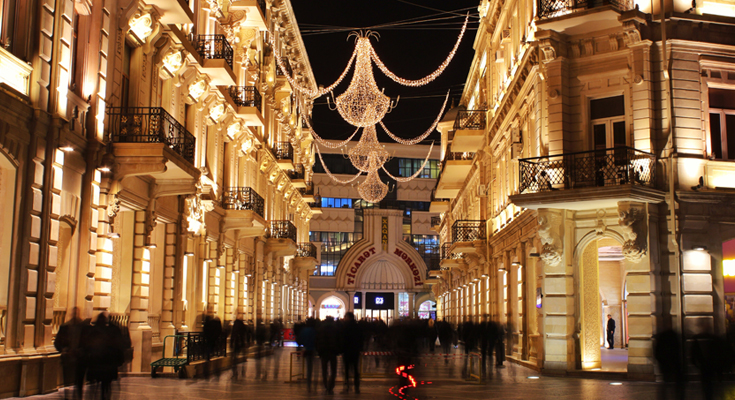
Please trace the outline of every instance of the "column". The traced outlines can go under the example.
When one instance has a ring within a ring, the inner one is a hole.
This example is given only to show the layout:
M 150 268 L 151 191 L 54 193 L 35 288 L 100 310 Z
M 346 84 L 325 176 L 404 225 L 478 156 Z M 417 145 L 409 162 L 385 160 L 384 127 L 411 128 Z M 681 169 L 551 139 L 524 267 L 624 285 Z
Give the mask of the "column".
M 105 179 L 98 189 L 93 187 L 93 204 L 98 204 L 98 209 L 93 211 L 92 221 L 99 220 L 97 230 L 99 234 L 97 248 L 94 255 L 90 255 L 90 264 L 85 275 L 86 286 L 80 286 L 89 288 L 89 284 L 93 282 L 93 292 L 88 290 L 84 295 L 84 307 L 81 314 L 91 317 L 102 311 L 108 310 L 111 304 L 112 271 L 113 259 L 113 240 L 120 240 L 111 238 L 109 234 L 112 230 L 111 219 L 115 217 L 119 209 L 119 200 L 113 195 L 109 195 L 109 179 Z M 96 210 L 97 218 L 94 217 Z
M 408 297 L 409 317 L 413 319 L 416 315 L 415 306 L 415 293 L 413 292 L 408 292 Z
M 132 365 L 132 372 L 143 372 L 150 371 L 152 331 L 148 323 L 148 310 L 150 275 L 150 250 L 145 247 L 147 233 L 146 224 L 150 224 L 146 215 L 146 211 L 135 211 L 133 259 L 132 291 L 130 307 L 129 327 L 131 339 L 134 350 Z
M 173 321 L 174 297 L 174 289 L 175 285 L 174 280 L 176 275 L 175 271 L 177 258 L 177 242 L 178 228 L 177 224 L 170 223 L 165 225 L 165 245 L 163 292 L 162 307 L 160 321 L 160 340 L 163 341 L 166 336 L 174 334 L 175 328 Z M 173 354 L 173 345 L 166 349 L 171 351 L 169 355 Z
M 237 306 L 236 302 L 237 280 L 234 266 L 236 261 L 235 258 L 235 248 L 227 248 L 225 252 L 225 313 L 223 322 L 234 321 L 236 317 Z

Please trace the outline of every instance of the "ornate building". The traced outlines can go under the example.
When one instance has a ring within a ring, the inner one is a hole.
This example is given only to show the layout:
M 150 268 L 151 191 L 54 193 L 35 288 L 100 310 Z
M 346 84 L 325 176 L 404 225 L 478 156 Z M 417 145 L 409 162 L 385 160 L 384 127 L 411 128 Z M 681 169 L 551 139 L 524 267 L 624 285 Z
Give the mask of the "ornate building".
M 68 0 L 34 2 L 22 0 L 1 3 L 0 94 L 0 193 L 4 205 L 0 220 L 5 229 L 0 235 L 0 375 L 0 397 L 30 395 L 55 389 L 59 384 L 60 359 L 53 347 L 54 334 L 76 306 L 85 319 L 107 310 L 118 323 L 128 326 L 135 350 L 131 372 L 150 371 L 149 363 L 162 356 L 162 338 L 176 331 L 198 330 L 203 312 L 216 313 L 226 324 L 240 314 L 250 321 L 282 319 L 286 323 L 302 319 L 307 313 L 308 275 L 316 263 L 313 253 L 298 251 L 307 240 L 311 213 L 304 183 L 312 178 L 311 136 L 300 125 L 310 112 L 311 103 L 291 90 L 284 72 L 306 87 L 317 88 L 289 0 L 98 1 Z M 274 45 L 280 50 L 285 71 L 276 67 Z
M 309 283 L 309 299 L 311 315 L 322 319 L 329 315 L 341 317 L 348 311 L 353 311 L 356 317 L 379 318 L 388 323 L 402 317 L 435 317 L 435 300 L 430 290 L 429 271 L 438 269 L 438 237 L 432 226 L 437 223 L 438 214 L 429 212 L 431 194 L 439 174 L 438 146 L 418 145 L 407 146 L 387 142 L 384 147 L 392 157 L 386 164 L 386 170 L 396 177 L 409 177 L 423 169 L 415 179 L 407 182 L 392 182 L 391 190 L 380 203 L 374 204 L 362 200 L 355 185 L 336 183 L 326 172 L 318 160 L 314 166 L 313 185 L 319 203 L 311 207 L 315 214 L 310 226 L 310 239 L 318 255 L 318 266 Z M 336 149 L 323 148 L 320 153 L 332 174 L 345 180 L 355 175 L 358 170 Z M 346 152 L 358 142 L 354 141 L 347 145 Z M 431 149 L 428 161 L 422 165 Z
M 690 335 L 706 329 L 722 335 L 726 329 L 721 244 L 735 237 L 735 164 L 730 149 L 735 128 L 735 39 L 730 35 L 733 11 L 731 3 L 666 1 L 664 21 L 658 2 L 590 2 L 580 5 L 562 1 L 482 1 L 479 8 L 482 20 L 475 41 L 475 59 L 468 75 L 460 107 L 447 114 L 442 125 L 442 171 L 432 204 L 432 211 L 443 212 L 441 223 L 442 260 L 441 283 L 434 286 L 439 316 L 455 321 L 493 319 L 507 324 L 507 355 L 524 364 L 553 372 L 603 369 L 603 315 L 611 314 L 618 323 L 615 342 L 627 347 L 627 376 L 650 376 L 654 373 L 653 336 L 670 327 Z

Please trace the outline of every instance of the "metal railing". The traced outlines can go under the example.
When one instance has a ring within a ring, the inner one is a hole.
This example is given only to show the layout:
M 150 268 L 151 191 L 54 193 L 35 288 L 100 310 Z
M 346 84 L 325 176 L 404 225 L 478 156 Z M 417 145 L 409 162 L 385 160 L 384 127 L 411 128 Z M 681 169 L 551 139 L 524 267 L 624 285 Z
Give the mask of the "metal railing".
M 270 226 L 267 233 L 267 238 L 286 239 L 290 239 L 296 243 L 297 230 L 291 221 L 285 220 L 270 220 Z
M 321 209 L 321 201 L 314 201 L 316 202 L 312 202 L 308 203 L 308 206 L 312 209 Z
M 538 19 L 542 19 L 551 18 L 568 14 L 594 8 L 610 5 L 615 9 L 619 11 L 627 11 L 632 9 L 634 5 L 631 0 L 538 0 Z
M 533 193 L 577 188 L 615 186 L 631 184 L 654 187 L 656 157 L 652 154 L 627 147 L 614 148 L 523 159 L 519 159 L 520 176 L 519 193 Z
M 453 244 L 454 243 L 445 243 L 441 245 L 441 252 L 440 256 L 442 260 L 462 259 L 462 255 L 461 253 L 457 253 L 453 254 L 450 250 Z
M 452 238 L 454 243 L 461 242 L 467 242 L 477 240 L 486 240 L 486 230 L 485 221 L 481 220 L 456 220 L 452 226 Z
M 454 130 L 480 130 L 485 129 L 486 125 L 486 120 L 487 110 L 467 110 L 465 111 L 459 111 L 455 119 Z
M 206 59 L 224 59 L 227 64 L 233 69 L 233 49 L 227 40 L 225 35 L 221 34 L 195 35 L 191 34 L 189 39 L 199 55 Z
M 175 152 L 180 155 L 188 162 L 193 163 L 196 145 L 196 138 L 180 123 L 161 107 L 111 107 L 107 108 L 109 136 L 110 140 L 115 143 L 162 143 L 167 145 Z
M 229 210 L 249 210 L 253 211 L 262 217 L 264 217 L 264 199 L 253 189 L 249 187 L 233 187 L 225 190 L 223 196 L 223 208 Z
M 315 245 L 310 242 L 304 243 L 298 243 L 296 257 L 309 258 L 316 258 L 317 254 L 317 250 Z
M 293 158 L 293 148 L 292 144 L 288 141 L 284 141 L 280 142 L 275 142 L 272 148 L 274 157 L 279 160 L 287 160 L 285 159 L 292 160 Z
M 229 89 L 229 93 L 236 105 L 246 107 L 254 107 L 261 111 L 262 101 L 262 97 L 256 86 L 231 86 Z
M 129 323 L 129 315 L 124 313 L 111 313 L 109 317 L 109 323 L 118 327 L 123 328 L 127 328 Z
M 190 363 L 194 361 L 205 360 L 217 357 L 225 357 L 227 348 L 227 338 L 224 334 L 216 340 L 214 344 L 207 343 L 205 336 L 200 332 L 178 332 L 186 338 L 182 338 L 185 343 L 176 343 L 181 349 L 185 348 L 186 352 L 187 362 Z
M 294 170 L 291 170 L 287 172 L 288 177 L 292 180 L 305 179 L 305 173 L 303 165 L 297 165 Z
M 314 186 L 312 181 L 305 181 L 306 188 L 300 188 L 298 189 L 302 195 L 314 195 Z
M 431 226 L 440 226 L 441 224 L 442 219 L 441 216 L 432 216 L 431 219 Z

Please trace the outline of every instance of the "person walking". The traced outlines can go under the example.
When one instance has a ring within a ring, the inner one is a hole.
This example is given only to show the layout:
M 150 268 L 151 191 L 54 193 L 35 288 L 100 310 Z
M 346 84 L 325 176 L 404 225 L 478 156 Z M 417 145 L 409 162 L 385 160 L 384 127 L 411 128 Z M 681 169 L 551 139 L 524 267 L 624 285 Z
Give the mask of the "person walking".
M 607 319 L 608 317 L 606 331 L 607 331 L 607 335 L 608 349 L 614 349 L 614 335 L 616 327 L 616 325 L 615 321 L 612 317 L 611 314 L 607 314 Z
M 304 347 L 304 357 L 306 364 L 307 393 L 312 391 L 313 362 L 316 350 L 316 320 L 313 318 L 308 318 L 305 325 L 300 330 L 298 334 L 298 343 Z
M 83 391 L 84 379 L 86 368 L 82 352 L 81 336 L 85 325 L 78 315 L 79 309 L 75 306 L 71 311 L 71 316 L 69 320 L 62 324 L 57 333 L 54 343 L 55 348 L 61 353 L 61 360 L 62 364 L 64 381 L 64 386 L 74 386 L 72 398 L 75 400 L 81 400 L 83 397 Z M 64 398 L 67 399 L 66 388 L 63 388 L 64 392 Z
M 316 348 L 321 360 L 322 373 L 322 377 L 327 394 L 333 394 L 335 384 L 337 356 L 341 347 L 339 341 L 338 328 L 333 317 L 327 316 L 325 320 L 321 324 L 317 330 L 316 343 Z
M 124 353 L 123 336 L 120 329 L 110 324 L 107 314 L 104 312 L 99 314 L 94 323 L 94 325 L 86 327 L 82 335 L 83 350 L 86 357 L 88 368 L 88 378 L 92 381 L 99 382 L 101 391 L 100 395 L 102 400 L 109 400 L 111 397 L 111 385 L 112 381 L 117 379 L 118 375 L 118 367 L 122 365 L 124 361 Z
M 246 328 L 239 312 L 237 317 L 233 323 L 231 333 L 231 338 L 232 364 L 233 378 L 237 380 L 238 372 L 238 364 L 240 353 L 244 351 L 245 345 Z
M 356 321 L 352 312 L 347 312 L 345 315 L 342 338 L 343 340 L 343 357 L 345 378 L 344 379 L 344 393 L 349 393 L 349 380 L 350 370 L 353 370 L 354 380 L 354 390 L 356 394 L 360 394 L 360 383 L 359 358 L 362 351 L 363 337 L 362 332 Z

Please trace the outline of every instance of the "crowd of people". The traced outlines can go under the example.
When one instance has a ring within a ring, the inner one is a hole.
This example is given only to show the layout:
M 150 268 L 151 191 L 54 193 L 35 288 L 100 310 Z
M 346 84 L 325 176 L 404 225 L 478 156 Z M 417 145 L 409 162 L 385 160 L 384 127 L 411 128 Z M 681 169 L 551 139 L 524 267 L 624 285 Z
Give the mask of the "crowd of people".
M 82 320 L 79 316 L 79 311 L 75 306 L 72 310 L 70 319 L 59 327 L 54 344 L 56 349 L 60 352 L 65 386 L 73 386 L 71 398 L 76 399 L 83 399 L 84 381 L 96 382 L 99 390 L 99 397 L 104 400 L 111 399 L 111 383 L 118 378 L 118 368 L 123 365 L 125 361 L 132 357 L 131 341 L 127 329 L 111 322 L 108 313 L 101 313 L 93 320 Z M 69 398 L 65 392 L 65 398 Z

